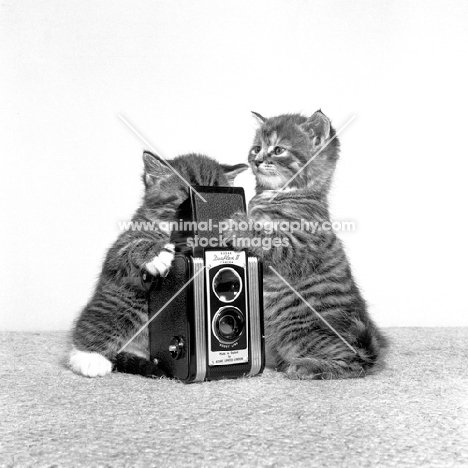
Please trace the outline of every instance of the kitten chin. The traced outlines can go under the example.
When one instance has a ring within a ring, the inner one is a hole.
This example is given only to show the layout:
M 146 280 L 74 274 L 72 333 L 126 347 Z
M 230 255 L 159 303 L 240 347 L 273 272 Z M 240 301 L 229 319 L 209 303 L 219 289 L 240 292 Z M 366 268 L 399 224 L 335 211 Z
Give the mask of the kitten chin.
M 283 186 L 284 182 L 283 178 L 279 175 L 264 175 L 258 172 L 257 172 L 256 176 L 258 185 L 259 185 L 264 188 L 272 190 L 281 188 Z
M 280 188 L 276 189 L 265 189 L 261 191 L 262 192 L 257 195 L 258 198 L 263 199 L 267 199 L 276 195 L 281 194 L 293 192 L 299 190 L 295 187 L 285 187 L 285 188 L 281 190 Z

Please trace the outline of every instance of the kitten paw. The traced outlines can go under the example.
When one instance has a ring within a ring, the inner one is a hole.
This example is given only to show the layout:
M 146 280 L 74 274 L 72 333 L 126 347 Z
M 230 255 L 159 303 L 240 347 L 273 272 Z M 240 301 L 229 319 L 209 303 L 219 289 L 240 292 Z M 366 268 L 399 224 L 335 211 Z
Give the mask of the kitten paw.
M 166 244 L 163 249 L 158 256 L 154 257 L 152 261 L 147 263 L 145 267 L 148 272 L 155 276 L 165 276 L 168 272 L 172 264 L 175 254 L 175 248 L 174 244 Z
M 100 354 L 95 352 L 90 352 L 82 351 L 74 348 L 70 353 L 69 360 L 69 367 L 76 373 L 88 377 L 92 377 L 103 376 L 110 373 L 112 370 L 112 363 L 106 358 Z
M 309 359 L 305 358 L 300 360 L 302 362 L 293 362 L 284 370 L 288 378 L 294 380 L 328 380 L 334 378 L 333 373 L 328 369 L 321 369 L 317 362 L 313 358 Z

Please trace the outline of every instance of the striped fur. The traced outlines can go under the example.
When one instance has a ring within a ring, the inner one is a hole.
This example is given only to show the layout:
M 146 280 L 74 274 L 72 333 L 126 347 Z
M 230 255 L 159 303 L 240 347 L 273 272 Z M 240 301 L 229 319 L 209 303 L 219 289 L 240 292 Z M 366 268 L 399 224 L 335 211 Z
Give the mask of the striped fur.
M 147 265 L 159 265 L 153 261 L 160 258 L 161 251 L 167 257 L 164 246 L 169 243 L 169 232 L 154 230 L 129 230 L 122 233 L 107 253 L 99 280 L 92 297 L 79 316 L 72 331 L 72 339 L 73 349 L 70 354 L 70 367 L 77 373 L 91 377 L 108 373 L 114 367 L 121 371 L 146 375 L 161 375 L 157 368 L 149 363 L 148 334 L 146 330 L 134 340 L 124 352 L 118 355 L 118 351 L 148 319 L 147 298 L 145 293 L 125 283 L 125 277 L 138 276 L 141 269 Z M 236 175 L 249 167 L 243 164 L 228 166 L 221 165 L 207 156 L 192 154 L 181 156 L 168 162 L 181 176 L 176 175 L 162 160 L 146 151 L 143 156 L 145 168 L 143 178 L 145 189 L 143 203 L 132 218 L 134 222 L 151 222 L 174 221 L 177 208 L 188 195 L 188 187 L 181 177 L 192 185 L 230 186 Z
M 281 238 L 281 245 L 267 250 L 250 245 L 251 252 L 260 257 L 264 264 L 264 295 L 267 365 L 287 373 L 292 378 L 315 379 L 347 378 L 364 376 L 379 363 L 386 340 L 369 316 L 365 302 L 353 278 L 350 266 L 341 242 L 333 231 L 322 230 L 315 232 L 304 230 L 267 232 L 264 228 L 253 232 L 232 229 L 225 237 L 235 244 L 241 238 L 240 246 L 253 239 Z M 309 118 L 294 113 L 268 119 L 256 114 L 261 122 L 248 159 L 257 180 L 256 195 L 251 201 L 248 214 L 237 213 L 233 221 L 273 221 L 286 220 L 292 222 L 300 220 L 322 223 L 330 220 L 327 198 L 332 177 L 339 154 L 339 143 L 329 120 L 320 110 Z M 333 326 L 358 353 L 353 351 L 317 317 L 280 278 L 270 270 L 270 265 L 297 290 L 315 310 Z M 285 191 L 277 192 L 299 169 L 305 167 L 300 175 L 293 180 Z M 253 245 L 266 245 L 262 241 Z

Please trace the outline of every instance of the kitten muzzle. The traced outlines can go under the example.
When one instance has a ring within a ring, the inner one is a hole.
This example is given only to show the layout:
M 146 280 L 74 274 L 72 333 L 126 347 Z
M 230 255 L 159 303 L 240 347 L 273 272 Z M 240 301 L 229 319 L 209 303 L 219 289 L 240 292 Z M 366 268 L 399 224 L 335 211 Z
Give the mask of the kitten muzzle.
M 275 165 L 270 163 L 262 163 L 261 165 L 257 166 L 259 172 L 264 175 L 277 175 L 278 173 Z

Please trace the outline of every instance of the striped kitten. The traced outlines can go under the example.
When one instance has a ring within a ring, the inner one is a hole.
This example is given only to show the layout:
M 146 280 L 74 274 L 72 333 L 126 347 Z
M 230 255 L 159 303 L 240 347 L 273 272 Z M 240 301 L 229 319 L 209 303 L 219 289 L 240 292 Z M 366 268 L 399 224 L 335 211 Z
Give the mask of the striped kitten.
M 107 253 L 99 280 L 92 297 L 78 318 L 72 331 L 72 348 L 69 358 L 69 365 L 74 372 L 89 377 L 102 376 L 111 372 L 114 366 L 120 371 L 146 375 L 161 375 L 159 369 L 149 361 L 148 335 L 147 330 L 139 335 L 122 353 L 117 354 L 119 350 L 148 319 L 147 298 L 145 293 L 127 284 L 124 278 L 138 275 L 142 267 L 153 274 L 165 274 L 170 267 L 174 254 L 174 246 L 169 243 L 169 232 L 153 230 L 129 230 L 122 233 Z M 131 219 L 135 222 L 153 222 L 174 221 L 177 207 L 188 197 L 189 189 L 184 181 L 162 160 L 146 151 L 143 155 L 145 192 L 142 205 Z M 176 158 L 168 162 L 190 184 L 197 185 L 226 186 L 232 184 L 236 175 L 248 168 L 245 164 L 230 166 L 221 165 L 209 157 L 190 153 Z
M 350 266 L 340 241 L 332 230 L 320 230 L 314 233 L 305 229 L 282 231 L 277 229 L 271 234 L 271 222 L 283 220 L 291 222 L 304 221 L 323 223 L 330 220 L 327 197 L 339 152 L 339 143 L 330 121 L 320 110 L 308 118 L 298 114 L 282 115 L 267 119 L 255 113 L 260 122 L 249 156 L 249 162 L 256 177 L 256 195 L 250 202 L 248 215 L 239 213 L 234 216 L 233 221 L 257 221 L 257 231 L 231 230 L 225 237 L 236 245 L 236 237 L 250 242 L 250 250 L 264 261 L 264 297 L 267 365 L 284 372 L 292 378 L 311 379 L 349 378 L 363 376 L 377 364 L 387 342 L 369 316 L 365 302 L 353 278 Z M 342 337 L 344 341 L 321 320 L 269 267 L 273 267 Z M 269 250 L 261 248 L 275 237 L 282 240 Z M 278 190 L 294 176 L 284 191 Z

